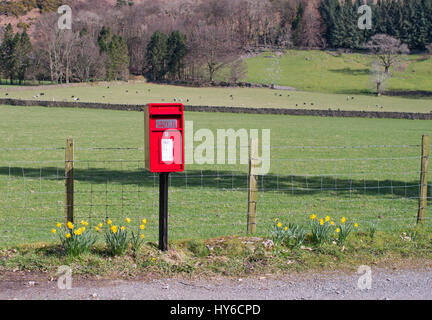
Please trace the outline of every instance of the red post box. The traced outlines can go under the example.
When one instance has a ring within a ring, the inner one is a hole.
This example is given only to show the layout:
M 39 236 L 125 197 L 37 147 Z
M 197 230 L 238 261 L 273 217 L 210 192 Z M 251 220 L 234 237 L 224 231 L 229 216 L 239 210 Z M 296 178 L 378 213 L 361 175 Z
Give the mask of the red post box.
M 164 103 L 151 103 L 146 106 L 144 111 L 145 129 L 145 165 L 147 170 L 157 173 L 180 172 L 184 171 L 184 125 L 183 104 L 177 103 L 172 104 Z

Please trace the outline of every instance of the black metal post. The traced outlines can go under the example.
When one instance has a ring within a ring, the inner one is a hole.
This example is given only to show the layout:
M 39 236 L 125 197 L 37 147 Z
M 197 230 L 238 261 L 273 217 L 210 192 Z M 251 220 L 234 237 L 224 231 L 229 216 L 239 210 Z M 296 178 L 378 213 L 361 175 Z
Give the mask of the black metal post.
M 159 178 L 159 249 L 163 251 L 167 251 L 168 247 L 168 179 L 169 173 L 160 173 Z

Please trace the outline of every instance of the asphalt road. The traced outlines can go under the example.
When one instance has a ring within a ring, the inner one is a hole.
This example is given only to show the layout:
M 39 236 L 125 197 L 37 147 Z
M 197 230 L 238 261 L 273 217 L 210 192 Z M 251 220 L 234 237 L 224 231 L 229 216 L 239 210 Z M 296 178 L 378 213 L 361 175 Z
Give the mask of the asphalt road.
M 370 280 L 371 289 L 365 288 L 368 284 L 367 273 L 358 274 L 354 273 L 349 274 L 335 272 L 329 273 L 285 276 L 279 280 L 270 275 L 259 277 L 243 279 L 228 279 L 224 278 L 199 280 L 179 279 L 164 279 L 141 281 L 120 280 L 112 281 L 72 281 L 72 289 L 58 289 L 57 279 L 40 279 L 32 280 L 28 277 L 24 280 L 17 279 L 0 281 L 0 299 L 45 299 L 54 300 L 59 299 L 102 300 L 111 299 L 120 300 L 124 299 L 167 300 L 171 299 L 218 300 L 286 300 L 299 299 L 322 300 L 329 299 L 336 300 L 363 299 L 367 300 L 406 299 L 423 299 L 432 300 L 432 267 L 424 270 L 396 270 L 371 269 Z M 358 285 L 360 276 L 363 281 Z

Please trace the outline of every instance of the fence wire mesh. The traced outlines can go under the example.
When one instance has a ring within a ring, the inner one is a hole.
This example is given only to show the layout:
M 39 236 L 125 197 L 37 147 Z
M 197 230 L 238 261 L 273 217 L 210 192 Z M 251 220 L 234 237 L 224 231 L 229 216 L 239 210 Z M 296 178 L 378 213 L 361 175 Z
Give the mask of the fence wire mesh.
M 405 229 L 416 224 L 420 187 L 420 145 L 371 145 L 361 146 L 271 146 L 271 171 L 266 175 L 258 177 L 259 189 L 257 207 L 257 234 L 265 234 L 275 217 L 287 222 L 307 223 L 309 215 L 313 213 L 319 216 L 329 215 L 335 219 L 345 217 L 360 224 L 360 230 L 374 223 L 379 230 L 393 231 Z M 111 219 L 118 224 L 123 224 L 126 217 L 132 218 L 132 223 L 136 228 L 143 217 L 148 220 L 146 238 L 152 241 L 157 241 L 158 224 L 159 176 L 145 170 L 143 148 L 76 147 L 74 165 L 74 221 L 88 220 L 92 225 Z M 49 232 L 55 223 L 65 221 L 65 173 L 64 147 L 48 147 L 44 148 L 0 148 L 0 243 L 5 244 L 42 241 L 52 241 L 55 237 Z M 248 201 L 248 165 L 223 166 L 206 164 L 202 165 L 190 165 L 185 172 L 169 174 L 169 239 L 206 238 L 233 235 L 242 235 L 246 233 Z M 431 210 L 429 205 L 426 215 L 426 225 L 431 226 Z M 430 203 L 432 186 L 429 178 L 428 199 Z

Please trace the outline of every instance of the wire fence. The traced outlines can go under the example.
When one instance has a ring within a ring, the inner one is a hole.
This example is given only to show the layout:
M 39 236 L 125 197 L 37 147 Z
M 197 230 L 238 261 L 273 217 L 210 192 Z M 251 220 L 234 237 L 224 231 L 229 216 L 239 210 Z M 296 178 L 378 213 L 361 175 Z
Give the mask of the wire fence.
M 372 223 L 377 229 L 391 232 L 403 230 L 416 224 L 420 197 L 421 145 L 362 145 L 356 146 L 271 146 L 271 169 L 269 173 L 258 178 L 257 223 L 257 235 L 265 235 L 275 217 L 287 222 L 307 223 L 309 215 L 313 213 L 319 216 L 330 215 L 334 220 L 343 217 L 360 224 L 360 229 L 366 230 Z M 144 217 L 148 220 L 146 238 L 152 241 L 157 241 L 159 210 L 159 175 L 145 171 L 143 148 L 85 147 L 76 147 L 74 165 L 74 221 L 88 220 L 92 226 L 111 218 L 115 224 L 123 224 L 126 217 L 131 218 L 135 228 Z M 51 241 L 56 238 L 49 232 L 56 223 L 65 221 L 65 147 L 30 148 L 0 148 L 0 244 L 44 241 Z M 187 166 L 184 173 L 172 173 L 169 177 L 169 239 L 204 238 L 246 234 L 247 224 L 249 178 L 248 165 L 227 166 L 210 164 Z M 431 226 L 431 210 L 429 205 L 426 209 L 426 225 Z M 429 179 L 427 199 L 430 203 L 432 186 Z

